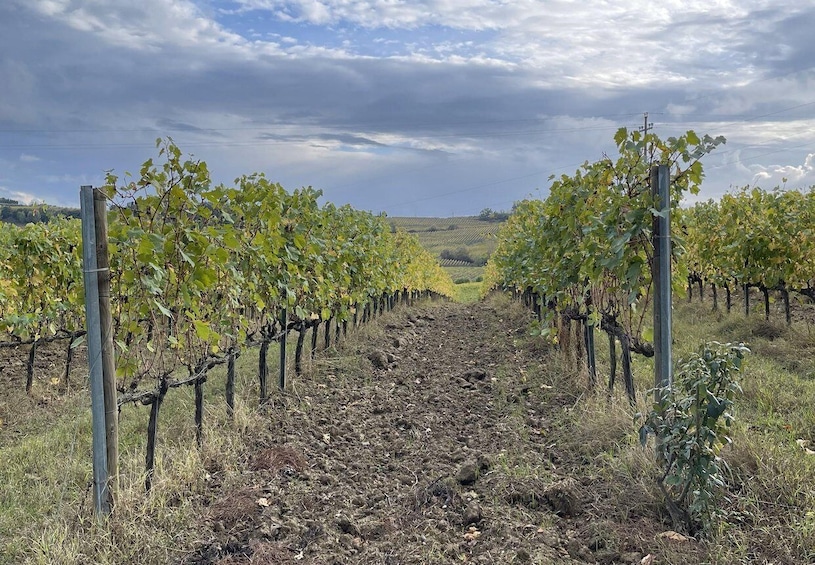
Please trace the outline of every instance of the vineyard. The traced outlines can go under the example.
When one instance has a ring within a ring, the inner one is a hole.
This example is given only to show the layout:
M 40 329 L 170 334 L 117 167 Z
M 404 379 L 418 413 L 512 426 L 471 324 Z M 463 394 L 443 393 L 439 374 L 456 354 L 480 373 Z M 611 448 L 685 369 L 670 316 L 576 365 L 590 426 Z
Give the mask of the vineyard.
M 318 330 L 323 327 L 325 347 L 342 334 L 402 301 L 412 301 L 420 295 L 451 296 L 453 283 L 428 253 L 406 232 L 391 232 L 383 218 L 344 207 L 317 204 L 320 192 L 307 187 L 290 193 L 258 174 L 237 178 L 236 187 L 212 186 L 205 162 L 182 159 L 181 151 L 169 141 L 160 143 L 161 166 L 146 161 L 138 178 L 121 187 L 112 174 L 103 190 L 109 204 L 110 287 L 116 363 L 117 406 L 131 403 L 150 406 L 145 487 L 151 487 L 160 406 L 169 391 L 184 386 L 195 387 L 196 440 L 203 443 L 203 394 L 208 370 L 223 363 L 232 367 L 236 358 L 248 347 L 259 346 L 258 393 L 260 405 L 269 400 L 267 355 L 271 342 L 285 343 L 288 332 L 298 331 L 294 368 L 300 374 L 306 333 L 310 330 L 312 356 L 317 348 Z M 0 329 L 5 337 L 0 348 L 28 348 L 25 391 L 31 395 L 37 349 L 54 341 L 67 341 L 64 380 L 69 376 L 73 350 L 84 340 L 84 304 L 80 221 L 62 219 L 47 223 L 4 227 L 0 254 Z M 226 404 L 233 410 L 234 382 L 226 383 Z M 116 456 L 107 463 L 116 476 Z M 285 388 L 285 377 L 281 372 L 280 387 Z
M 105 199 L 120 452 L 112 514 L 104 524 L 94 520 L 90 487 L 91 420 L 88 412 L 81 229 L 75 218 L 0 230 L 0 377 L 7 391 L 0 403 L 0 508 L 0 563 L 167 563 L 228 565 L 274 563 L 566 563 L 575 564 L 806 563 L 815 560 L 815 411 L 815 342 L 812 337 L 815 191 L 745 189 L 712 201 L 681 207 L 684 196 L 697 193 L 703 178 L 701 159 L 725 141 L 692 133 L 668 140 L 622 129 L 615 137 L 620 156 L 585 164 L 573 174 L 554 178 L 547 200 L 518 202 L 508 220 L 387 218 L 319 202 L 320 192 L 307 187 L 290 193 L 261 175 L 242 176 L 231 186 L 212 186 L 206 164 L 184 157 L 172 142 L 160 142 L 158 164 L 149 159 L 134 179 L 110 177 L 97 197 Z M 653 391 L 654 219 L 662 214 L 651 190 L 653 164 L 668 165 L 670 170 L 675 371 L 673 388 Z M 438 299 L 457 295 L 449 270 L 477 268 L 452 257 L 446 272 L 437 257 L 473 245 L 496 246 L 486 267 L 482 301 L 464 305 Z M 605 333 L 607 347 L 596 347 L 594 331 Z M 435 238 L 435 252 L 421 246 L 422 238 Z
M 488 267 L 487 288 L 498 286 L 525 293 L 542 318 L 545 309 L 548 320 L 556 319 L 561 325 L 560 339 L 569 339 L 572 321 L 578 324 L 578 342 L 585 341 L 592 384 L 596 381 L 593 332 L 596 327 L 606 332 L 612 352 L 620 342 L 623 379 L 629 398 L 635 400 L 630 355 L 632 351 L 650 357 L 655 353 L 646 336 L 646 315 L 653 295 L 652 264 L 655 249 L 650 234 L 659 207 L 652 194 L 650 180 L 652 163 L 666 164 L 671 172 L 670 206 L 676 209 L 684 193 L 698 193 L 703 174 L 700 158 L 715 149 L 724 139 L 700 138 L 693 132 L 664 141 L 652 134 L 646 135 L 621 129 L 615 137 L 620 155 L 616 161 L 607 158 L 592 164 L 586 163 L 572 176 L 564 175 L 554 180 L 546 201 L 522 201 L 499 234 L 499 245 Z M 613 371 L 608 381 L 612 387 L 616 376 Z M 683 263 L 677 262 L 680 278 Z
M 657 230 L 659 219 L 673 217 L 676 230 L 666 248 L 673 259 L 665 289 L 685 290 L 690 300 L 696 287 L 700 301 L 710 286 L 713 312 L 720 310 L 718 290 L 725 289 L 726 313 L 730 314 L 736 287 L 749 319 L 751 288 L 762 291 L 765 323 L 771 322 L 771 292 L 781 296 L 786 326 L 792 326 L 790 294 L 794 292 L 807 304 L 813 297 L 815 246 L 812 230 L 814 191 L 747 189 L 685 209 L 679 208 L 685 194 L 697 194 L 704 174 L 700 159 L 724 142 L 723 138 L 700 137 L 691 131 L 680 137 L 663 140 L 654 135 L 620 129 L 615 137 L 620 157 L 585 164 L 573 174 L 554 179 L 547 199 L 517 203 L 513 214 L 499 232 L 499 244 L 487 267 L 485 290 L 509 291 L 537 315 L 537 333 L 559 344 L 561 351 L 575 351 L 576 370 L 586 370 L 588 387 L 595 390 L 599 381 L 595 328 L 608 334 L 608 392 L 613 394 L 619 359 L 626 393 L 631 406 L 637 406 L 637 386 L 634 381 L 632 352 L 650 358 L 657 354 L 652 408 L 635 413 L 644 447 L 652 434 L 663 474 L 657 480 L 674 528 L 694 535 L 708 533 L 725 514 L 720 507 L 729 467 L 720 452 L 731 445 L 730 433 L 737 399 L 744 392 L 738 381 L 749 349 L 742 341 L 725 344 L 710 340 L 672 366 L 660 370 L 657 337 L 659 315 L 655 299 L 658 267 Z M 657 198 L 658 165 L 665 165 L 669 204 L 664 208 Z M 809 330 L 811 307 L 798 309 Z M 796 442 L 806 450 L 811 440 L 800 438 Z M 668 302 L 668 320 L 674 307 Z M 670 334 L 666 352 L 671 355 Z M 797 433 L 812 434 L 806 427 Z
M 735 193 L 726 194 L 718 201 L 699 203 L 684 212 L 682 218 L 689 276 L 689 297 L 693 296 L 694 286 L 698 285 L 698 297 L 703 297 L 703 285 L 709 285 L 715 310 L 719 308 L 719 290 L 723 290 L 726 309 L 730 313 L 732 292 L 736 287 L 743 292 L 745 313 L 750 313 L 750 289 L 758 289 L 762 296 L 765 319 L 770 317 L 771 293 L 779 295 L 783 301 L 785 322 L 791 324 L 790 293 L 806 299 L 815 299 L 815 232 L 815 186 L 806 191 L 777 189 L 769 192 L 759 188 L 745 188 Z
M 387 218 L 391 226 L 415 235 L 423 247 L 435 255 L 453 279 L 475 281 L 484 275 L 484 265 L 496 246 L 496 237 L 501 221 L 489 221 L 476 217 L 421 218 L 401 217 Z

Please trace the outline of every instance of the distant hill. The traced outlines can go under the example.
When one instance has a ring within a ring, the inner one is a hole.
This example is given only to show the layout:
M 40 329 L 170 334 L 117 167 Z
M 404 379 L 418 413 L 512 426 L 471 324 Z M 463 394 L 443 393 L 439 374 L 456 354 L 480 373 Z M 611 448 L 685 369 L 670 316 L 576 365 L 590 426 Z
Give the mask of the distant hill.
M 448 271 L 453 279 L 474 281 L 483 275 L 483 268 L 497 244 L 496 234 L 503 221 L 490 216 L 487 220 L 477 216 L 465 216 L 463 217 L 433 218 L 413 217 L 388 217 L 387 221 L 395 228 L 399 228 L 416 235 L 423 246 L 438 257 L 442 266 Z
M 26 205 L 12 199 L 0 197 L 0 222 L 4 222 L 21 226 L 31 223 L 46 222 L 55 217 L 80 217 L 80 210 L 76 208 L 59 207 L 40 204 L 34 205 Z
M 79 218 L 79 208 L 67 208 L 60 206 L 49 206 L 46 204 L 23 204 L 10 198 L 4 198 L 0 197 L 0 222 L 22 226 L 29 224 L 35 224 L 39 222 L 47 222 L 54 218 L 61 216 L 68 218 Z

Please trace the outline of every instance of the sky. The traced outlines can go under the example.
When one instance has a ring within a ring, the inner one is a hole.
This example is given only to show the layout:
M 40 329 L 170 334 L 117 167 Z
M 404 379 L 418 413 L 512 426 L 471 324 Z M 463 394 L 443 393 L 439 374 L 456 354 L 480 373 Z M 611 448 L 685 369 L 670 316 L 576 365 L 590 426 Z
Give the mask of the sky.
M 155 138 L 171 136 L 184 153 L 207 162 L 215 183 L 231 183 L 241 175 L 260 171 L 289 190 L 309 185 L 322 190 L 327 201 L 396 216 L 458 216 L 478 214 L 482 209 L 507 210 L 520 198 L 546 198 L 550 175 L 572 174 L 581 163 L 614 154 L 613 136 L 618 127 L 639 128 L 646 112 L 659 137 L 677 136 L 688 130 L 727 138 L 727 143 L 703 160 L 707 176 L 697 199 L 709 199 L 741 186 L 807 188 L 815 184 L 815 3 L 796 0 L 415 0 L 1 0 L 0 5 L 0 197 L 78 207 L 80 185 L 102 185 L 106 171 L 137 173 L 145 159 L 157 156 Z

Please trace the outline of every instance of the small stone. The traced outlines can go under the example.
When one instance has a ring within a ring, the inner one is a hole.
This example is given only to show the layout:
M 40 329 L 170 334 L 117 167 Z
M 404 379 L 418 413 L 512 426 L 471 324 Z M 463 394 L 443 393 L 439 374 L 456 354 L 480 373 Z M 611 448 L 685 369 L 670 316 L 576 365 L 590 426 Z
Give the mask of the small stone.
M 462 377 L 469 381 L 475 381 L 473 380 L 481 381 L 483 380 L 488 376 L 485 370 L 478 368 L 474 368 L 476 369 L 471 369 L 465 372 Z
M 566 549 L 570 557 L 581 560 L 588 563 L 595 563 L 596 561 L 594 556 L 587 546 L 586 546 L 576 539 L 573 539 L 568 542 Z
M 568 478 L 549 485 L 543 493 L 544 497 L 551 507 L 554 512 L 561 516 L 577 516 L 581 511 L 580 502 L 577 490 L 577 483 L 573 478 Z
M 464 514 L 463 520 L 465 527 L 471 524 L 475 524 L 481 521 L 482 517 L 482 510 L 480 506 L 477 502 L 471 502 L 466 508 Z
M 609 549 L 602 549 L 594 553 L 595 557 L 598 563 L 605 565 L 613 565 L 620 562 L 621 557 L 619 552 Z
M 558 531 L 554 528 L 548 527 L 550 528 L 539 528 L 537 532 L 541 542 L 547 546 L 554 549 L 558 549 L 562 546 L 559 538 Z

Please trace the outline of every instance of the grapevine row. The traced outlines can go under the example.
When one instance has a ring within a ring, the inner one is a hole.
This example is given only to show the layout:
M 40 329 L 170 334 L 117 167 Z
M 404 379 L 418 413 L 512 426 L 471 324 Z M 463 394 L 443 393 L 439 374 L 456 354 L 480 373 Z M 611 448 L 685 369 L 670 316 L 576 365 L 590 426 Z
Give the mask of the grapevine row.
M 102 189 L 109 200 L 108 227 L 113 324 L 119 403 L 134 402 L 152 406 L 147 451 L 152 452 L 159 409 L 167 391 L 187 384 L 195 387 L 200 442 L 200 402 L 207 371 L 220 363 L 232 364 L 242 348 L 257 344 L 261 349 L 259 372 L 261 403 L 267 399 L 265 354 L 271 342 L 284 340 L 290 330 L 299 331 L 297 368 L 305 330 L 312 329 L 316 349 L 316 332 L 321 323 L 326 326 L 326 344 L 331 323 L 344 328 L 392 304 L 396 295 L 412 297 L 420 291 L 451 296 L 453 282 L 413 235 L 391 230 L 384 217 L 319 202 L 322 193 L 309 187 L 289 192 L 260 174 L 241 176 L 233 186 L 213 185 L 205 162 L 183 157 L 179 148 L 169 140 L 158 142 L 160 163 L 145 162 L 138 175 L 120 179 L 111 174 Z M 84 324 L 80 224 L 76 219 L 2 230 L 0 264 L 0 327 L 8 344 L 32 343 L 32 359 L 37 343 L 64 335 L 73 337 Z
M 681 137 L 662 140 L 654 134 L 643 135 L 640 131 L 629 132 L 623 128 L 614 136 L 620 156 L 616 159 L 606 157 L 594 163 L 585 162 L 574 174 L 554 178 L 547 199 L 520 202 L 499 233 L 499 243 L 487 269 L 486 288 L 506 288 L 525 293 L 549 325 L 541 331 L 555 333 L 562 342 L 569 338 L 571 322 L 577 321 L 586 345 L 589 359 L 593 358 L 593 328 L 607 332 L 613 359 L 617 340 L 621 343 L 623 374 L 628 394 L 633 400 L 634 392 L 630 366 L 630 351 L 653 356 L 645 321 L 645 314 L 652 296 L 651 262 L 653 257 L 652 224 L 658 212 L 650 186 L 651 164 L 667 164 L 671 172 L 671 209 L 676 210 L 684 194 L 698 192 L 703 175 L 700 158 L 724 142 L 724 138 L 700 137 L 690 130 Z M 680 262 L 676 275 L 680 280 L 684 278 Z M 593 384 L 595 376 L 590 365 L 590 376 Z M 609 383 L 613 387 L 614 373 L 613 368 Z
M 789 300 L 789 292 L 796 292 L 815 299 L 815 238 L 812 233 L 815 222 L 815 186 L 807 191 L 777 189 L 768 191 L 758 188 L 743 188 L 733 193 L 726 194 L 718 201 L 711 200 L 697 204 L 683 213 L 690 282 L 699 284 L 701 292 L 703 282 L 712 286 L 714 300 L 714 309 L 718 307 L 718 289 L 724 289 L 727 296 L 727 310 L 731 308 L 731 291 L 739 287 L 749 299 L 749 288 L 757 288 L 764 294 L 765 318 L 769 318 L 769 291 L 778 290 L 784 301 L 787 324 L 791 322 Z M 745 299 L 745 306 L 749 314 L 749 301 Z

